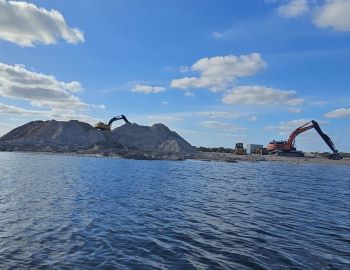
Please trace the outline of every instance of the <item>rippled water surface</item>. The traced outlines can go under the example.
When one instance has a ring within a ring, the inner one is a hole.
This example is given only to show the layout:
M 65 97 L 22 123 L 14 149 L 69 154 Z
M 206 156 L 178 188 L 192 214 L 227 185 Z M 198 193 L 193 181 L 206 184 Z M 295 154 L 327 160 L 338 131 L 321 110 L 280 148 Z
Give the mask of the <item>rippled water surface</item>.
M 240 163 L 236 164 L 192 161 L 179 162 L 169 161 L 138 161 L 38 154 L 0 153 L 0 269 L 213 269 L 350 269 L 350 168 L 346 166 L 287 165 L 267 163 Z

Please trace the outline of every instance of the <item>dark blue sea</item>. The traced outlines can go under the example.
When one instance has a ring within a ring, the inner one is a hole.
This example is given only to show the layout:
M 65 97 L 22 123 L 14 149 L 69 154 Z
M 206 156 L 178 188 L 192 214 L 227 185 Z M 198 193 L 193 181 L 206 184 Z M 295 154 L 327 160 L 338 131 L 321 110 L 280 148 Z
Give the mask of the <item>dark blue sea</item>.
M 232 163 L 189 161 L 144 161 L 42 154 L 0 153 L 0 269 L 318 269 L 350 269 L 350 166 L 288 165 L 273 163 Z

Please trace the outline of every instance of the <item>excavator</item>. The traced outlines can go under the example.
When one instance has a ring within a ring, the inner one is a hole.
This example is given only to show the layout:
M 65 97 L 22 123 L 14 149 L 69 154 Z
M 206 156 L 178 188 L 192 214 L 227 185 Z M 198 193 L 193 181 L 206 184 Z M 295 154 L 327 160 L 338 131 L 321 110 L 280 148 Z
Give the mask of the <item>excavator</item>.
M 331 159 L 338 160 L 342 159 L 338 152 L 329 136 L 322 131 L 319 125 L 316 121 L 313 120 L 299 127 L 292 132 L 289 137 L 288 141 L 276 141 L 274 140 L 267 145 L 267 149 L 269 154 L 273 154 L 285 156 L 289 156 L 300 157 L 304 156 L 303 152 L 299 151 L 296 151 L 295 144 L 295 138 L 300 134 L 314 128 L 321 137 L 332 151 L 333 153 L 328 157 Z
M 97 123 L 95 126 L 96 129 L 103 130 L 111 131 L 111 126 L 114 121 L 119 120 L 124 120 L 126 124 L 127 123 L 130 123 L 127 118 L 123 115 L 119 115 L 119 116 L 114 117 L 109 120 L 108 124 L 106 124 L 102 122 Z

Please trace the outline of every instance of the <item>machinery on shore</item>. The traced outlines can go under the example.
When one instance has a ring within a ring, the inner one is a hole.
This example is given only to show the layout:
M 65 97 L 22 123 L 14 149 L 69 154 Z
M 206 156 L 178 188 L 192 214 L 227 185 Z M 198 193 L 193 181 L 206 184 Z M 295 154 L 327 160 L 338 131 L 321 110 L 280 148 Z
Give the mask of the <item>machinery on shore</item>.
M 106 124 L 102 122 L 97 123 L 95 126 L 96 129 L 103 130 L 111 131 L 111 126 L 114 121 L 119 120 L 124 120 L 126 124 L 127 123 L 130 123 L 127 118 L 123 115 L 118 115 L 120 116 L 113 117 L 113 118 L 109 120 L 108 124 Z
M 321 137 L 332 151 L 333 153 L 328 158 L 336 160 L 342 159 L 338 152 L 329 136 L 322 131 L 319 125 L 316 121 L 313 120 L 299 127 L 292 132 L 289 137 L 288 141 L 276 141 L 274 140 L 267 145 L 267 149 L 270 154 L 275 154 L 281 156 L 286 156 L 303 157 L 304 155 L 302 151 L 297 151 L 295 147 L 295 138 L 300 134 L 310 129 L 314 128 Z
M 247 150 L 244 148 L 243 143 L 236 143 L 235 145 L 234 154 L 239 155 L 245 155 L 247 154 Z

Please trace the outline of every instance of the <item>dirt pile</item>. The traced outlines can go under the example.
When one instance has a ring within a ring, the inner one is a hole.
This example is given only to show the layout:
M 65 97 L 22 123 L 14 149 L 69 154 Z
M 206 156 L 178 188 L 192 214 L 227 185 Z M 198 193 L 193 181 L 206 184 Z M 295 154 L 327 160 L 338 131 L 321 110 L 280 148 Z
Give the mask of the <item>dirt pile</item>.
M 141 159 L 180 159 L 179 155 L 194 153 L 196 149 L 180 136 L 162 124 L 156 124 L 150 127 L 127 123 L 111 131 L 102 131 L 98 130 L 86 123 L 75 120 L 67 121 L 59 121 L 51 120 L 49 121 L 33 121 L 16 128 L 0 138 L 0 151 L 38 151 L 61 152 L 74 152 L 84 154 L 94 154 L 117 155 L 125 157 Z
M 16 128 L 0 138 L 0 141 L 5 141 L 16 144 L 32 144 L 55 145 L 66 145 L 70 146 L 73 145 L 88 146 L 100 141 L 106 140 L 102 133 L 97 130 L 90 125 L 76 120 L 72 120 L 67 122 L 51 120 L 52 121 L 33 121 Z
M 113 141 L 117 141 L 121 144 L 128 147 L 135 147 L 140 150 L 145 151 L 152 152 L 152 151 L 164 153 L 186 153 L 195 151 L 193 146 L 192 146 L 185 140 L 175 132 L 171 131 L 169 128 L 162 124 L 155 124 L 150 127 L 146 126 L 142 126 L 135 124 L 125 124 L 117 128 L 112 131 L 109 135 L 109 140 Z

